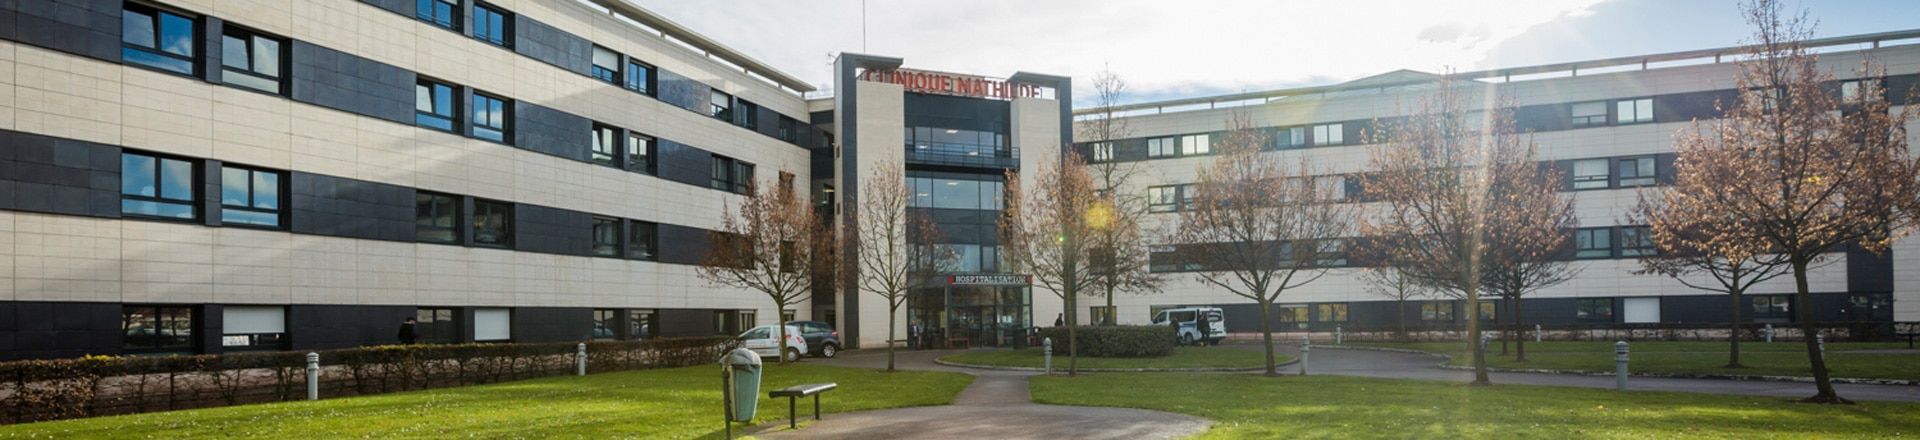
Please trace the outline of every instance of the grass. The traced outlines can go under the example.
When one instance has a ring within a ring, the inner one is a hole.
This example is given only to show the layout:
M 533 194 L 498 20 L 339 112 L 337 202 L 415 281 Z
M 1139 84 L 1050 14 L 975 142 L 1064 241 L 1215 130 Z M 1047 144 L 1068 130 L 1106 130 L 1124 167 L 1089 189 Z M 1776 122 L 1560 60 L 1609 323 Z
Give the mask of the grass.
M 199 438 L 222 437 L 269 438 L 442 438 L 454 436 L 492 438 L 722 438 L 720 380 L 718 366 L 695 367 L 548 378 L 507 383 L 306 402 L 291 402 L 0 426 L 0 438 Z M 756 424 L 785 419 L 784 402 L 765 399 L 765 391 L 804 383 L 837 382 L 840 388 L 822 395 L 823 413 L 948 404 L 972 381 L 972 376 L 957 373 L 919 372 L 879 373 L 869 369 L 801 365 L 766 366 Z
M 1724 368 L 1728 359 L 1726 342 L 1635 342 L 1631 344 L 1630 370 L 1640 373 L 1748 375 L 1808 377 L 1812 375 L 1802 342 L 1742 343 L 1741 363 L 1748 368 L 1732 369 Z M 1488 366 L 1498 368 L 1567 370 L 1605 372 L 1614 372 L 1613 342 L 1528 342 L 1528 362 L 1516 362 L 1513 355 L 1498 356 L 1498 345 L 1489 347 Z M 1827 361 L 1832 377 L 1920 380 L 1920 355 L 1850 353 L 1849 350 L 1905 348 L 1904 343 L 1828 343 Z M 1447 365 L 1466 366 L 1472 364 L 1461 343 L 1421 343 L 1399 344 L 1370 343 L 1358 345 L 1412 349 L 1454 355 Z
M 1078 361 L 1078 368 L 1101 369 L 1140 369 L 1144 368 L 1167 369 L 1198 368 L 1258 368 L 1265 365 L 1265 353 L 1260 351 L 1190 347 L 1176 347 L 1173 355 L 1154 358 L 1098 358 L 1081 356 Z M 1041 368 L 1045 366 L 1042 349 L 1032 348 L 1017 350 L 980 350 L 942 357 L 943 361 L 974 365 Z M 1066 356 L 1055 355 L 1053 359 L 1054 369 L 1064 370 L 1070 360 Z M 1275 363 L 1291 362 L 1293 357 L 1275 353 Z
M 1689 438 L 1788 439 L 1835 438 L 1890 438 L 1920 434 L 1920 404 L 1878 401 L 1842 406 L 1800 404 L 1777 398 L 1644 391 L 1628 392 L 1584 388 L 1508 385 L 1473 387 L 1448 382 L 1332 376 L 1297 376 L 1268 378 L 1245 374 L 1117 373 L 1077 377 L 1032 377 L 1031 392 L 1035 403 L 1138 408 L 1193 415 L 1215 421 L 1212 429 L 1196 438 L 1207 439 L 1331 438 L 1534 438 L 1538 439 Z M 1139 384 L 1162 384 L 1166 387 L 1143 387 Z

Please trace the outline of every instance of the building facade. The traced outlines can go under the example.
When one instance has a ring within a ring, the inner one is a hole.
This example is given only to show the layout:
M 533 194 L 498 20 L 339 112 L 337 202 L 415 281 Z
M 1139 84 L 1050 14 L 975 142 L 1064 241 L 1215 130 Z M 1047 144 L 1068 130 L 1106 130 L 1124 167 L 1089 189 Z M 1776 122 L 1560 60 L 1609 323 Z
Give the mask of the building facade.
M 1671 182 L 1675 132 L 1689 129 L 1693 121 L 1720 118 L 1716 104 L 1734 101 L 1737 47 L 1582 62 L 1462 73 L 1474 95 L 1512 99 L 1516 122 L 1540 147 L 1540 158 L 1562 172 L 1564 194 L 1573 198 L 1579 224 L 1571 253 L 1579 273 L 1573 280 L 1526 295 L 1518 305 L 1528 324 L 1724 323 L 1730 306 L 1727 295 L 1693 289 L 1665 276 L 1635 274 L 1637 256 L 1653 251 L 1642 230 L 1624 222 L 1639 188 Z M 1119 162 L 1140 170 L 1129 191 L 1146 196 L 1153 221 L 1166 227 L 1176 220 L 1199 167 L 1210 162 L 1233 114 L 1246 115 L 1274 141 L 1268 154 L 1311 158 L 1329 180 L 1338 183 L 1346 203 L 1368 203 L 1354 178 L 1368 172 L 1369 146 L 1365 134 L 1376 121 L 1397 117 L 1436 85 L 1436 75 L 1402 70 L 1335 85 L 1133 104 L 1112 108 L 1131 133 L 1111 140 L 1082 138 L 1076 148 L 1092 160 Z M 1850 249 L 1835 252 L 1812 274 L 1813 316 L 1816 321 L 1920 321 L 1919 241 L 1906 239 L 1882 256 Z M 1391 297 L 1369 292 L 1358 263 L 1339 255 L 1325 277 L 1282 295 L 1275 307 L 1276 329 L 1326 331 L 1395 325 L 1403 316 L 1409 324 L 1451 326 L 1466 318 L 1464 302 L 1443 297 L 1416 298 L 1403 309 Z M 1809 43 L 1822 53 L 1821 66 L 1835 73 L 1834 93 L 1851 93 L 1865 86 L 1874 97 L 1903 105 L 1920 81 L 1920 46 L 1910 44 L 1920 30 L 1824 39 Z M 1116 297 L 1118 322 L 1144 324 L 1160 308 L 1211 304 L 1225 309 L 1230 331 L 1258 331 L 1258 306 L 1243 298 L 1202 285 L 1164 249 L 1155 249 L 1152 268 L 1169 282 L 1161 294 Z M 1795 321 L 1791 275 L 1754 286 L 1741 306 L 1743 322 Z M 1859 78 L 1855 72 L 1864 57 L 1872 57 L 1887 68 L 1884 78 Z M 1106 115 L 1103 110 L 1083 108 L 1075 114 L 1081 124 Z M 1508 323 L 1507 305 L 1494 301 L 1491 320 Z M 1091 307 L 1074 311 L 1086 317 L 1106 311 Z M 1702 276 L 1694 285 L 1714 285 Z

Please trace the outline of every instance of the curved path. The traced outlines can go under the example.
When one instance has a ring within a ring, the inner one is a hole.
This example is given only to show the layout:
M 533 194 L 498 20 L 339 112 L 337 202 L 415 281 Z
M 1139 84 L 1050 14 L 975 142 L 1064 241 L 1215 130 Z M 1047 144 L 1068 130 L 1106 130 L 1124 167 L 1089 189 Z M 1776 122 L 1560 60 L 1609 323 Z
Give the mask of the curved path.
M 968 373 L 976 376 L 975 381 L 957 396 L 953 405 L 894 409 L 833 414 L 795 431 L 787 431 L 783 421 L 752 435 L 767 439 L 942 439 L 965 438 L 1016 439 L 1160 439 L 1185 437 L 1204 432 L 1213 422 L 1198 417 L 1136 409 L 1043 405 L 1031 403 L 1028 391 L 1028 378 L 1039 373 L 972 369 L 935 364 L 932 359 L 957 352 L 941 349 L 937 351 L 901 351 L 896 353 L 896 368 Z M 886 352 L 863 351 L 846 353 L 835 359 L 808 359 L 807 362 L 828 365 L 880 369 L 885 367 Z

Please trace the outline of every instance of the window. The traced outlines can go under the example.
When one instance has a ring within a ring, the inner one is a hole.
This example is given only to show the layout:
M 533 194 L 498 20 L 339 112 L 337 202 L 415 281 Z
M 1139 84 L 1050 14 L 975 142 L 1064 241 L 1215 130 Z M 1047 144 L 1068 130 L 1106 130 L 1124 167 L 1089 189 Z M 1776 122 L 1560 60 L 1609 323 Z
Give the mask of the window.
M 1108 306 L 1093 306 L 1089 308 L 1089 315 L 1093 325 L 1099 326 L 1108 325 L 1117 325 L 1117 315 L 1115 311 L 1116 307 Z
M 1182 152 L 1182 156 L 1204 155 L 1210 153 L 1210 136 L 1206 134 L 1198 134 L 1196 135 L 1186 135 L 1181 138 Z
M 655 174 L 655 165 L 653 159 L 655 155 L 655 140 L 651 137 L 636 133 L 629 132 L 627 140 L 627 150 L 623 165 L 629 170 L 649 174 Z
M 739 319 L 736 325 L 735 332 L 750 328 L 757 325 L 756 312 L 749 310 L 743 310 L 736 313 Z
M 1337 304 L 1320 304 L 1316 305 L 1317 321 L 1324 322 L 1343 322 L 1347 321 L 1347 315 L 1348 305 L 1343 303 Z
M 475 200 L 473 211 L 473 240 L 475 244 L 510 248 L 513 244 L 513 214 L 512 205 L 502 202 Z
M 1098 142 L 1091 145 L 1091 161 L 1096 162 L 1108 162 L 1114 160 L 1114 150 L 1112 142 Z
M 795 320 L 798 311 L 791 309 L 783 309 L 781 313 L 782 318 L 780 322 L 791 322 Z M 806 332 L 809 333 L 821 331 L 822 327 L 812 324 L 802 325 L 802 332 Z
M 1307 146 L 1306 137 L 1306 131 L 1305 127 L 1290 127 L 1279 129 L 1275 137 L 1276 147 L 1280 149 L 1300 148 Z
M 475 341 L 511 341 L 512 314 L 510 309 L 502 308 L 478 308 L 473 311 L 473 332 Z
M 1294 329 L 1304 329 L 1308 328 L 1309 318 L 1309 308 L 1304 305 L 1277 305 L 1276 316 L 1279 322 L 1289 324 L 1281 326 Z
M 626 73 L 626 80 L 623 85 L 627 88 L 649 96 L 653 96 L 653 67 L 636 61 L 629 61 Z
M 733 119 L 732 107 L 734 98 L 730 95 L 713 89 L 710 96 L 710 111 L 709 115 L 719 120 L 731 122 Z
M 1639 98 L 1641 99 L 1620 100 L 1616 102 L 1617 124 L 1641 123 L 1653 121 L 1653 106 L 1651 98 Z
M 127 3 L 123 10 L 123 41 L 122 56 L 125 61 L 153 68 L 189 75 L 194 74 L 196 19 L 134 3 Z
M 622 78 L 619 69 L 621 64 L 619 54 L 603 47 L 595 46 L 592 49 L 592 61 L 591 76 L 602 81 L 615 84 L 619 84 Z
M 453 88 L 448 85 L 425 80 L 416 83 L 416 124 L 445 131 L 454 131 L 455 106 L 453 98 Z
M 1453 321 L 1454 305 L 1451 301 L 1439 301 L 1435 302 L 1426 302 L 1421 305 L 1421 321 L 1440 321 L 1442 322 Z
M 1755 321 L 1764 322 L 1784 322 L 1792 319 L 1792 295 L 1756 295 L 1749 297 L 1752 315 Z
M 1586 159 L 1574 161 L 1572 177 L 1574 189 L 1593 189 L 1609 187 L 1608 159 Z
M 1194 200 L 1197 193 L 1195 184 L 1182 184 L 1176 186 L 1180 194 L 1179 204 L 1177 209 L 1182 210 L 1194 209 Z
M 738 110 L 733 124 L 752 130 L 758 130 L 758 119 L 760 107 L 756 104 L 750 101 L 743 99 L 738 100 Z
M 626 257 L 635 259 L 652 260 L 656 259 L 655 250 L 657 246 L 657 227 L 656 223 L 637 221 L 628 221 L 628 227 Z
M 1849 309 L 1844 309 L 1847 314 L 1846 321 L 1892 321 L 1894 317 L 1892 307 L 1893 301 L 1892 294 L 1888 293 L 1849 294 Z
M 1618 159 L 1619 187 L 1642 186 L 1650 186 L 1655 184 L 1656 169 L 1654 157 Z
M 416 237 L 418 241 L 448 243 L 457 243 L 459 235 L 458 220 L 461 204 L 458 198 L 449 195 L 419 192 L 416 195 Z
M 228 166 L 222 168 L 222 223 L 260 226 L 277 228 L 281 226 L 281 206 L 280 199 L 282 178 L 280 173 Z
M 507 13 L 475 1 L 472 8 L 473 22 L 473 37 L 492 44 L 509 48 L 511 39 L 510 33 L 512 28 Z
M 122 214 L 136 216 L 191 220 L 198 218 L 195 202 L 196 173 L 194 163 L 183 160 L 133 153 L 122 153 Z
M 474 92 L 472 100 L 473 111 L 471 124 L 473 136 L 498 142 L 506 142 L 510 128 L 508 124 L 510 117 L 505 99 Z
M 1148 152 L 1148 157 L 1172 157 L 1177 155 L 1178 138 L 1166 137 L 1164 138 L 1152 138 L 1147 140 Z
M 594 255 L 606 257 L 621 257 L 621 219 L 596 216 L 593 220 L 592 231 L 592 250 Z
M 280 349 L 285 338 L 285 307 L 273 306 L 226 306 L 221 309 L 222 317 L 222 346 L 229 350 L 263 349 L 267 350 Z
M 715 155 L 712 164 L 711 187 L 719 190 L 745 194 L 752 181 L 754 165 L 737 161 L 731 158 Z
M 1178 205 L 1176 205 L 1179 195 L 1178 186 L 1155 186 L 1148 188 L 1149 212 L 1172 212 L 1177 210 Z
M 416 0 L 416 18 L 446 29 L 459 30 L 459 18 L 457 14 L 458 9 L 457 4 L 459 0 Z
M 1648 227 L 1624 227 L 1620 230 L 1621 240 L 1621 255 L 1626 257 L 1652 255 L 1658 254 L 1652 238 L 1652 232 Z
M 1843 81 L 1840 88 L 1842 100 L 1849 104 L 1858 104 L 1868 102 L 1877 102 L 1883 100 L 1884 90 L 1879 79 L 1864 79 Z
M 659 327 L 656 319 L 658 315 L 657 310 L 647 309 L 629 310 L 627 323 L 628 329 L 626 336 L 630 339 L 651 339 L 658 336 Z
M 418 308 L 416 312 L 416 332 L 419 337 L 417 342 L 446 344 L 460 342 L 460 327 L 455 309 L 447 308 Z
M 1324 124 L 1312 126 L 1313 132 L 1313 145 L 1340 145 L 1344 143 L 1344 124 L 1338 123 L 1333 124 Z
M 1319 267 L 1342 267 L 1348 265 L 1348 254 L 1345 249 L 1345 241 L 1340 239 L 1329 239 L 1318 242 L 1317 249 L 1317 255 L 1314 257 L 1313 264 Z
M 1489 301 L 1483 301 L 1479 303 L 1478 302 L 1479 308 L 1478 318 L 1483 321 L 1492 321 L 1496 319 L 1498 306 L 1496 303 Z
M 1594 322 L 1613 322 L 1613 298 L 1583 298 L 1576 300 L 1576 319 L 1581 321 Z
M 618 160 L 620 155 L 618 142 L 621 138 L 619 129 L 605 125 L 595 124 L 592 129 L 591 160 L 596 163 L 609 166 L 620 167 Z
M 122 317 L 123 347 L 129 353 L 145 353 L 179 351 L 190 351 L 194 346 L 193 332 L 194 312 L 192 308 L 181 306 L 138 306 L 131 305 L 123 307 Z
M 274 94 L 284 94 L 281 65 L 284 54 L 282 41 L 249 32 L 236 27 L 228 26 L 223 31 L 222 55 L 223 73 L 220 80 L 225 83 Z
M 1575 231 L 1576 237 L 1576 258 L 1608 258 L 1612 256 L 1611 237 L 1611 228 L 1583 228 Z
M 1571 110 L 1572 126 L 1577 128 L 1582 127 L 1605 125 L 1607 121 L 1607 110 L 1605 101 L 1577 103 L 1572 105 Z
M 595 309 L 593 312 L 593 329 L 592 340 L 615 340 L 620 339 L 617 330 L 620 328 L 618 320 L 620 315 L 618 310 L 606 309 Z

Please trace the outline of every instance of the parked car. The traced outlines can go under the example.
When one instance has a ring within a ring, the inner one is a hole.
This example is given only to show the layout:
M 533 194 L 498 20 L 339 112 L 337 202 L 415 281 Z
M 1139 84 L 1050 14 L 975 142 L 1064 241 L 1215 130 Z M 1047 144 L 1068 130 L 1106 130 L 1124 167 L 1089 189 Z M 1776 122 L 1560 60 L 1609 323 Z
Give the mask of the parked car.
M 779 332 L 774 325 L 762 325 L 751 329 L 741 334 L 744 348 L 748 348 L 764 358 L 780 356 Z M 797 361 L 808 349 L 805 339 L 801 337 L 802 332 L 799 327 L 787 325 L 787 349 L 784 361 Z
M 1170 325 L 1170 321 L 1178 324 L 1178 343 L 1185 345 L 1191 345 L 1201 342 L 1216 344 L 1226 337 L 1223 312 L 1217 307 L 1189 307 L 1162 310 L 1153 317 L 1153 325 Z M 1200 335 L 1200 325 L 1206 325 L 1207 332 L 1204 338 Z
M 804 339 L 813 350 L 809 354 L 818 357 L 830 358 L 835 357 L 842 344 L 837 332 L 831 324 L 819 321 L 789 321 L 787 325 L 800 327 Z

